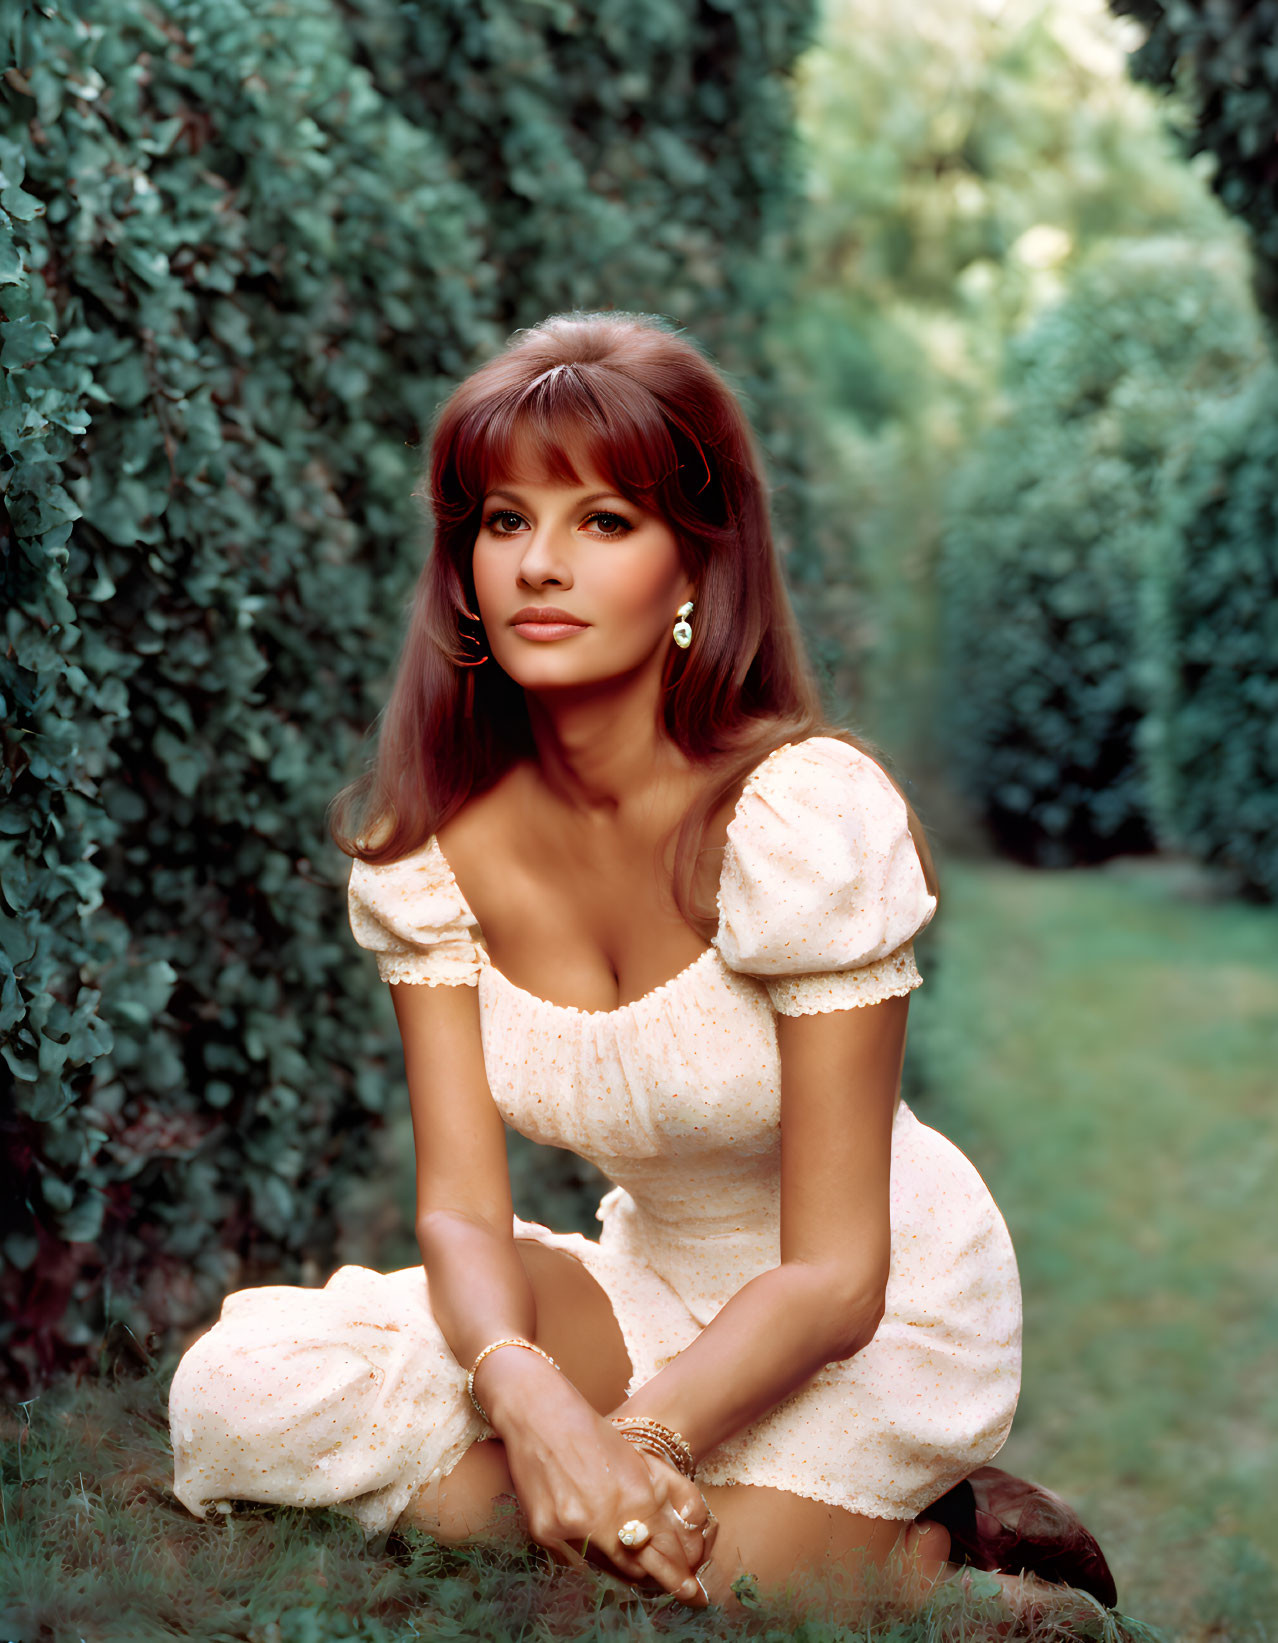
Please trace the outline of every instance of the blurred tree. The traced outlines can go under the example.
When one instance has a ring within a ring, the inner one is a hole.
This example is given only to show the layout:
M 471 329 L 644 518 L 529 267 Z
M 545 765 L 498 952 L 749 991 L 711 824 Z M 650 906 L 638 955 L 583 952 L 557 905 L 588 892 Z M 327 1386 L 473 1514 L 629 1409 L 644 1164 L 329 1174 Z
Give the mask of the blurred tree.
M 1171 235 L 1201 246 L 1229 238 L 1227 219 L 1166 136 L 1157 100 L 1129 82 L 1124 63 L 1139 31 L 1110 17 L 1101 0 L 1017 0 L 996 7 L 971 0 L 928 0 L 904 10 L 884 0 L 831 0 L 818 46 L 801 60 L 798 76 L 800 123 L 808 163 L 807 270 L 798 298 L 780 326 L 800 375 L 822 403 L 821 450 L 812 460 L 814 528 L 827 583 L 811 620 L 833 665 L 836 705 L 902 758 L 925 787 L 941 783 L 938 569 L 946 481 L 964 450 L 1000 407 L 1008 342 L 1067 291 L 1076 269 L 1109 240 Z
M 1278 313 L 1278 47 L 1278 0 L 1110 0 L 1115 13 L 1140 20 L 1148 35 L 1132 56 L 1131 69 L 1136 78 L 1179 93 L 1181 112 L 1176 122 L 1188 152 L 1213 156 L 1212 185 L 1226 207 L 1249 223 L 1257 254 L 1257 295 L 1268 313 Z

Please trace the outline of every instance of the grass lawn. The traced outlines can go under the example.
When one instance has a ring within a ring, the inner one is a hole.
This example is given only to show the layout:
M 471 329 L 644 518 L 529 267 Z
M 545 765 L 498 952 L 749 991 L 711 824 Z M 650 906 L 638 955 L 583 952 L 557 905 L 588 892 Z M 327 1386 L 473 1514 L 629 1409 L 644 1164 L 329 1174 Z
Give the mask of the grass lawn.
M 927 978 L 910 1016 L 919 1116 L 950 1135 L 979 1166 L 1003 1211 L 1018 1251 L 1025 1301 L 1023 1394 L 1012 1435 L 998 1463 L 1057 1489 L 1078 1507 L 1110 1556 L 1123 1608 L 1187 1641 L 1278 1637 L 1278 1144 L 1278 917 L 1272 909 L 1205 899 L 1202 881 L 1173 861 L 1130 859 L 1096 870 L 1044 873 L 1003 865 L 953 863 L 945 873 L 935 933 L 919 941 L 920 966 Z
M 1252 1643 L 1278 1633 L 1274 1483 L 1276 1294 L 1274 1070 L 1278 1065 L 1278 919 L 1272 911 L 1194 897 L 1195 880 L 1171 862 L 1131 862 L 1084 873 L 1033 873 L 1002 865 L 951 863 L 944 876 L 942 914 L 918 948 L 927 983 L 912 1002 L 909 1094 L 919 1114 L 964 1147 L 990 1183 L 1016 1240 L 1026 1297 L 1025 1386 L 1014 1432 L 999 1461 L 1057 1488 L 1079 1507 L 1111 1556 L 1124 1612 L 1157 1627 L 1166 1643 Z M 57 1390 L 4 1414 L 4 1513 L 0 1533 L 0 1643 L 143 1643 L 169 1638 L 274 1643 L 448 1639 L 728 1638 L 742 1630 L 670 1605 L 619 1606 L 604 1589 L 529 1557 L 461 1556 L 414 1533 L 367 1547 L 357 1527 L 335 1514 L 248 1508 L 215 1525 L 192 1520 L 171 1497 L 166 1405 L 173 1360 L 138 1375 Z M 804 1627 L 801 1642 L 949 1643 L 989 1636 L 977 1604 L 938 1607 L 910 1623 L 882 1615 L 856 1628 Z M 389 1269 L 408 1260 L 402 1227 L 357 1257 Z M 1109 1643 L 1147 1631 L 1098 1623 L 1084 1634 Z M 787 1635 L 760 1613 L 747 1631 L 776 1641 Z M 410 1180 L 395 1195 L 411 1205 Z

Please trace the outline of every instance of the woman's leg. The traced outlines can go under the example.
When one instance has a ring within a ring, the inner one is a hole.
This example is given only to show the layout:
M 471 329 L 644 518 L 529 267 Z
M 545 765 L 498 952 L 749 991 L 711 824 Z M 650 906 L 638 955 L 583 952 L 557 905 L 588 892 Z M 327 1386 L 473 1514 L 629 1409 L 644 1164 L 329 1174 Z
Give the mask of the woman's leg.
M 743 1574 L 753 1575 L 763 1593 L 776 1593 L 798 1573 L 845 1595 L 872 1580 L 871 1567 L 882 1568 L 901 1595 L 921 1594 L 947 1570 L 948 1534 L 940 1527 L 866 1518 L 779 1490 L 748 1486 L 706 1486 L 705 1493 L 721 1525 L 704 1581 L 713 1601 L 735 1608 L 732 1585 Z M 535 1295 L 539 1341 L 597 1410 L 604 1412 L 622 1402 L 632 1369 L 608 1297 L 583 1265 L 570 1255 L 526 1239 L 517 1243 Z M 501 1512 L 499 1501 L 513 1492 L 500 1441 L 477 1442 L 443 1479 L 420 1490 L 398 1522 L 401 1527 L 418 1527 L 444 1540 L 527 1538 L 518 1512 Z

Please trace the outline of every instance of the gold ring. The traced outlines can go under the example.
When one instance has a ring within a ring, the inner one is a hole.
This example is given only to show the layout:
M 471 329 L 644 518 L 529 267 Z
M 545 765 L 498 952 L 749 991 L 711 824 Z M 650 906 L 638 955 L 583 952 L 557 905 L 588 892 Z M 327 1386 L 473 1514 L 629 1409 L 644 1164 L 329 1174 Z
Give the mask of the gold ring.
M 626 1548 L 632 1550 L 641 1549 L 651 1538 L 651 1531 L 645 1522 L 636 1519 L 627 1521 L 618 1531 L 618 1541 Z

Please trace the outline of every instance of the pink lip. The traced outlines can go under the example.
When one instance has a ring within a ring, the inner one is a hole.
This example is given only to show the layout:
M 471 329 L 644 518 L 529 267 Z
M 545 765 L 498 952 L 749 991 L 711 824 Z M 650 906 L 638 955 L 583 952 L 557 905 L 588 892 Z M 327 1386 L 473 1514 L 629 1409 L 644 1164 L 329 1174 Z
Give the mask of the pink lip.
M 540 642 L 563 638 L 590 625 L 570 613 L 556 607 L 542 607 L 524 607 L 511 618 L 510 625 L 523 637 Z

